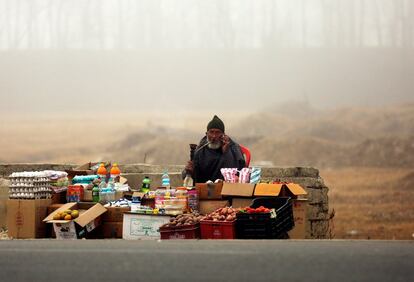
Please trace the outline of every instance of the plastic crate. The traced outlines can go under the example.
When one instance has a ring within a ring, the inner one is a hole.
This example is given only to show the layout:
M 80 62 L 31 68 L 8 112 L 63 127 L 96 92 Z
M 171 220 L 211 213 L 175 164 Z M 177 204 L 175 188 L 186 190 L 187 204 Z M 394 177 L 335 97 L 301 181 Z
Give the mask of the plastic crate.
M 206 220 L 202 220 L 201 222 L 200 220 L 201 239 L 236 239 L 235 221 L 218 221 Z
M 159 231 L 161 235 L 161 239 L 164 240 L 185 239 L 199 239 L 200 237 L 200 224 L 194 224 L 192 225 L 187 225 L 176 227 L 168 227 L 160 228 Z
M 253 200 L 251 207 L 256 208 L 262 206 L 272 209 L 273 207 L 276 211 L 276 218 L 272 220 L 272 238 L 280 239 L 288 237 L 287 232 L 291 230 L 294 226 L 294 221 L 293 212 L 292 201 L 290 197 L 260 197 Z
M 272 221 L 270 213 L 260 213 L 256 214 L 242 213 L 237 213 L 236 216 L 237 219 L 236 224 L 236 237 L 239 239 L 269 239 L 273 238 L 274 225 Z

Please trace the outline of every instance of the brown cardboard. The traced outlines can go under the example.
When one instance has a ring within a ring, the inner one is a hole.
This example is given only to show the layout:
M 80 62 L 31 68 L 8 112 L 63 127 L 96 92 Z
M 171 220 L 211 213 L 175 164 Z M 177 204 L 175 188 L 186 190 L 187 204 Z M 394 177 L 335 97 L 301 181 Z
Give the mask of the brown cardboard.
M 123 223 L 121 219 L 121 222 L 104 222 L 102 225 L 103 238 L 122 238 L 123 227 Z
M 199 202 L 200 206 L 200 214 L 208 214 L 216 210 L 216 209 L 224 207 L 229 206 L 229 201 L 225 200 L 202 200 Z
M 208 183 L 210 184 L 204 183 L 196 183 L 196 188 L 198 192 L 199 198 L 201 200 L 210 200 L 217 199 L 217 200 L 222 198 L 221 195 L 223 185 L 222 181 L 218 183 Z
M 145 195 L 147 193 L 141 192 L 133 192 L 132 197 L 138 197 L 142 199 Z
M 101 215 L 106 212 L 106 208 L 98 203 L 67 203 L 56 210 L 47 216 L 43 221 L 49 223 L 53 223 L 55 233 L 58 239 L 73 239 L 80 238 L 84 237 L 98 226 L 100 225 L 101 221 Z M 53 216 L 58 212 L 66 210 L 67 209 L 79 209 L 79 217 L 73 220 L 53 220 Z
M 224 196 L 228 196 L 247 197 L 252 197 L 254 192 L 255 186 L 255 184 L 243 183 L 224 183 L 222 188 L 221 195 Z
M 84 189 L 83 200 L 81 201 L 88 202 L 92 202 L 93 200 L 92 194 L 92 190 L 90 190 Z
M 111 222 L 122 222 L 123 220 L 123 213 L 126 212 L 130 211 L 130 207 L 107 207 L 106 206 L 107 212 L 102 215 L 102 220 L 104 223 Z M 121 229 L 121 238 L 122 236 L 122 227 Z
M 290 231 L 288 233 L 290 239 L 305 239 L 306 233 L 306 220 L 307 222 L 306 213 L 308 204 L 308 200 L 304 199 L 296 199 L 292 201 L 293 209 L 293 214 L 295 225 L 295 227 Z
M 24 239 L 29 238 L 44 238 L 46 235 L 46 225 L 42 220 L 47 214 L 47 208 L 51 203 L 51 199 L 22 200 L 14 200 L 9 199 L 7 203 L 7 214 L 8 236 L 14 238 L 20 238 Z
M 297 196 L 306 195 L 307 193 L 300 185 L 293 183 L 286 183 L 288 184 L 282 183 L 269 184 L 265 183 L 260 183 L 256 185 L 254 192 L 254 196 L 289 196 L 293 198 L 297 198 Z
M 52 199 L 52 204 L 56 204 L 65 203 L 66 201 L 66 191 L 62 191 L 57 193 L 52 193 L 52 196 L 51 201 Z
M 251 205 L 253 198 L 232 198 L 232 207 L 235 208 L 243 208 Z

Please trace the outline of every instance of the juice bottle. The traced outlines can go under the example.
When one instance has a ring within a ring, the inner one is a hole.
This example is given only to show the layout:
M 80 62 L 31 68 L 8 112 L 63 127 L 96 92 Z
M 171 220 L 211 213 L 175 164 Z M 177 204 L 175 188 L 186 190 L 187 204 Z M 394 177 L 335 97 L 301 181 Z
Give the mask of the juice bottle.
M 97 174 L 101 180 L 101 181 L 105 181 L 106 179 L 107 170 L 106 169 L 104 163 L 101 163 L 97 171 Z
M 119 180 L 119 175 L 120 177 L 121 172 L 119 168 L 117 163 L 114 163 L 110 171 L 110 177 L 113 181 L 114 182 L 118 180 Z

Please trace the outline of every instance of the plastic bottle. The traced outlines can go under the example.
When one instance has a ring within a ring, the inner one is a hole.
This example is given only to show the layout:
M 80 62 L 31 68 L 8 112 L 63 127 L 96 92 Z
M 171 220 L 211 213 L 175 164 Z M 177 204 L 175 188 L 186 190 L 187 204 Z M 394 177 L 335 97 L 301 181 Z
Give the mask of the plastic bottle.
M 145 176 L 142 182 L 141 192 L 146 193 L 148 193 L 150 190 L 150 185 L 151 181 L 149 177 L 147 176 Z
M 169 171 L 165 170 L 162 176 L 162 181 L 161 185 L 162 187 L 166 187 L 168 190 L 170 187 L 170 179 L 168 173 L 168 172 Z
M 100 199 L 99 196 L 99 188 L 96 186 L 94 186 L 92 190 L 92 196 L 93 202 L 98 203 Z
M 121 172 L 119 168 L 117 163 L 114 163 L 110 171 L 110 178 L 115 182 L 119 176 L 120 176 Z
M 101 181 L 105 181 L 106 179 L 107 171 L 105 167 L 104 163 L 101 163 L 97 171 L 97 174 L 101 180 Z
M 140 209 L 141 205 L 140 198 L 138 197 L 132 197 L 131 210 L 131 212 L 136 212 Z
M 193 179 L 190 174 L 186 174 L 186 175 L 183 182 L 183 186 L 189 188 L 193 187 L 194 186 L 193 181 Z
M 106 193 L 106 189 L 107 185 L 106 185 L 105 181 L 101 181 L 100 185 L 99 186 L 99 202 L 102 203 L 106 203 L 107 201 Z

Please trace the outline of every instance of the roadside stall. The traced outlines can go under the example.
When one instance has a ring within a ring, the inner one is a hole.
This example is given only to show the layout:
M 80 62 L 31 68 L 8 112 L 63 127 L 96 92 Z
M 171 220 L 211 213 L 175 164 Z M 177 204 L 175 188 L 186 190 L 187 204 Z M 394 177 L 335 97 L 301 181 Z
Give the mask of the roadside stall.
M 171 187 L 167 172 L 163 175 L 160 183 L 153 183 L 149 177 L 145 177 L 140 186 L 130 187 L 116 164 L 104 163 L 89 163 L 70 171 L 64 172 L 50 171 L 13 173 L 10 177 L 8 211 L 9 236 L 13 238 L 40 238 L 51 237 L 59 239 L 89 239 L 112 238 L 131 240 L 159 239 L 163 240 L 180 239 L 275 239 L 292 238 L 303 238 L 306 206 L 306 191 L 297 184 L 280 182 L 262 183 L 260 179 L 260 168 L 245 168 L 240 171 L 230 168 L 221 170 L 225 181 L 198 183 L 190 187 Z

